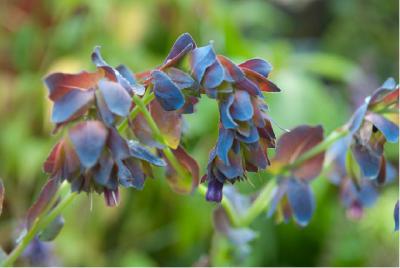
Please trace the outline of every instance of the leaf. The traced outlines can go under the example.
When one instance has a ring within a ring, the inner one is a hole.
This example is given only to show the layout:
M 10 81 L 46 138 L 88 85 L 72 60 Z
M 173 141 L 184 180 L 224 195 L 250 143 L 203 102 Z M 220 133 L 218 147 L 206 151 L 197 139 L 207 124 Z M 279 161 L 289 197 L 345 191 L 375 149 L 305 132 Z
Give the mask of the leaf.
M 269 73 L 272 71 L 272 67 L 271 64 L 264 60 L 256 58 L 245 61 L 238 66 L 241 67 L 247 68 L 261 75 L 261 76 L 268 77 Z
M 252 118 L 254 113 L 252 103 L 250 97 L 250 95 L 245 91 L 241 90 L 237 90 L 234 95 L 235 97 L 234 101 L 230 110 L 232 118 L 236 120 L 242 121 L 246 121 L 251 119 Z
M 161 132 L 166 143 L 170 148 L 174 149 L 178 148 L 180 143 L 182 127 L 182 117 L 179 111 L 165 111 L 162 107 L 161 103 L 155 100 L 150 103 L 150 112 L 153 118 Z
M 94 166 L 98 160 L 102 152 L 108 135 L 107 130 L 103 123 L 99 121 L 86 121 L 77 124 L 69 130 L 69 136 L 76 151 L 80 160 L 82 165 L 86 168 L 90 168 Z
M 196 47 L 195 41 L 193 40 L 192 36 L 188 33 L 184 33 L 178 37 L 171 50 L 168 55 L 163 64 L 163 68 L 166 68 L 177 64 L 181 58 L 182 58 L 190 51 Z
M 288 182 L 287 194 L 289 203 L 292 209 L 294 218 L 297 223 L 302 226 L 307 225 L 310 220 L 315 209 L 315 201 L 310 187 L 308 183 L 304 182 L 294 179 L 290 179 Z
M 62 155 L 62 153 L 64 141 L 63 139 L 55 145 L 52 149 L 45 162 L 43 165 L 43 171 L 49 174 L 54 174 L 55 171 L 59 168 L 60 164 L 60 158 Z
M 55 179 L 51 179 L 47 181 L 47 182 L 43 187 L 37 199 L 33 205 L 29 208 L 27 215 L 27 226 L 29 230 L 38 216 L 44 211 L 51 201 L 55 195 L 59 187 L 59 180 Z
M 69 121 L 74 119 L 84 114 L 88 109 L 94 100 L 94 91 L 90 90 L 86 91 L 76 90 L 71 90 L 56 101 L 53 108 L 52 115 L 52 122 L 57 124 Z
M 388 142 L 394 143 L 398 142 L 399 136 L 399 128 L 397 125 L 383 117 L 375 113 L 370 112 L 366 114 L 365 119 L 371 122 L 377 128 L 382 132 Z
M 48 225 L 38 234 L 38 238 L 42 241 L 51 241 L 55 239 L 59 234 L 61 231 L 63 227 L 65 222 L 62 216 L 60 215 L 59 215 Z
M 1 217 L 3 207 L 3 203 L 5 198 L 5 190 L 4 186 L 3 181 L 4 180 L 0 179 L 0 215 Z
M 156 166 L 162 167 L 166 166 L 166 164 L 164 160 L 156 156 L 150 152 L 147 148 L 143 146 L 138 142 L 134 140 L 129 140 L 128 144 L 129 148 L 129 151 L 130 155 L 138 159 L 140 159 L 148 162 Z
M 211 44 L 209 44 L 209 45 L 201 47 L 195 48 L 191 53 L 190 63 L 193 77 L 200 83 L 202 80 L 205 73 L 206 69 L 212 65 L 213 65 L 216 60 L 216 55 Z
M 115 114 L 123 117 L 128 116 L 131 105 L 131 98 L 127 92 L 120 84 L 113 82 L 104 80 L 100 80 L 98 86 L 99 84 L 99 89 L 102 94 L 107 105 L 110 111 Z
M 293 129 L 289 132 L 282 135 L 277 144 L 276 154 L 273 162 L 286 165 L 291 164 L 308 151 L 319 144 L 323 139 L 323 130 L 321 126 L 312 127 L 303 125 Z M 324 156 L 324 152 L 322 152 L 306 161 L 297 167 L 294 167 L 292 171 L 294 176 L 304 180 L 309 180 L 313 179 L 321 173 Z
M 73 90 L 86 91 L 90 90 L 95 88 L 99 79 L 103 78 L 103 74 L 100 72 L 89 73 L 87 72 L 83 72 L 76 74 L 54 73 L 47 76 L 44 80 L 44 82 L 47 87 L 49 91 L 49 97 L 52 101 L 56 101 L 68 93 Z
M 156 70 L 152 71 L 151 75 L 153 79 L 154 86 L 153 90 L 157 99 L 165 111 L 171 111 L 179 109 L 183 106 L 185 101 L 183 95 L 175 83 L 173 83 L 171 79 L 164 73 L 160 71 Z

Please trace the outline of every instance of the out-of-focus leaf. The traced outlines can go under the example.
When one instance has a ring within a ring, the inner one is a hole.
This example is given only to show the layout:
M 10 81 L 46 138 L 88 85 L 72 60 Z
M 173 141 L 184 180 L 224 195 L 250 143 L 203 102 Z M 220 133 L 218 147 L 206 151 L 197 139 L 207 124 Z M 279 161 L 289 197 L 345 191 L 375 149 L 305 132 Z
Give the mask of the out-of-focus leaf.
M 76 90 L 72 90 L 67 93 L 58 99 L 54 104 L 52 115 L 52 122 L 57 124 L 58 123 L 62 123 L 76 118 L 84 114 L 88 110 L 89 106 L 93 103 L 94 99 L 94 91 L 90 90 L 86 91 Z
M 140 112 L 131 123 L 131 128 L 137 139 L 142 143 L 148 146 L 153 147 L 161 148 L 164 146 L 163 145 L 159 143 L 154 139 L 152 131 L 143 115 Z
M 246 91 L 238 90 L 235 93 L 235 98 L 231 108 L 231 115 L 233 119 L 241 121 L 245 121 L 250 120 L 253 116 L 253 112 L 254 114 L 252 103 L 250 97 L 250 96 Z
M 0 247 L 0 263 L 2 263 L 7 257 L 7 255 L 5 251 Z
M 180 108 L 184 105 L 184 97 L 183 95 L 175 83 L 164 73 L 160 71 L 156 70 L 151 73 L 153 80 L 154 86 L 153 90 L 158 101 L 165 111 L 172 111 L 176 110 Z
M 42 189 L 37 199 L 33 205 L 29 208 L 27 216 L 27 225 L 28 229 L 31 228 L 31 227 L 35 220 L 46 208 L 56 193 L 59 187 L 59 181 L 56 179 L 49 179 Z
M 58 236 L 62 229 L 64 225 L 64 220 L 62 216 L 60 215 L 59 215 L 48 225 L 38 234 L 38 238 L 42 241 L 51 241 L 55 239 Z
M 0 179 L 0 215 L 1 217 L 3 206 L 3 204 L 5 196 L 5 190 L 4 185 L 2 179 Z
M 379 129 L 383 134 L 388 142 L 394 143 L 398 142 L 399 136 L 399 128 L 397 125 L 381 116 L 377 114 L 369 112 L 365 117 L 365 119 L 373 123 L 375 127 Z
M 98 84 L 100 90 L 109 109 L 113 113 L 117 115 L 125 117 L 129 114 L 129 110 L 131 106 L 131 98 L 125 89 L 119 84 L 115 82 L 103 80 L 100 80 Z
M 57 73 L 51 74 L 44 79 L 44 81 L 49 91 L 49 98 L 54 101 L 56 101 L 62 97 L 66 94 L 73 90 L 88 91 L 86 90 L 94 89 L 97 84 L 98 80 L 102 78 L 103 76 L 102 72 L 98 72 L 90 73 L 86 72 L 82 72 L 77 74 L 73 74 Z
M 303 182 L 295 179 L 289 179 L 288 183 L 287 192 L 288 200 L 293 212 L 294 217 L 296 221 L 299 225 L 303 226 L 307 225 L 312 216 L 315 208 L 315 204 L 314 197 L 310 188 L 307 182 Z
M 165 111 L 162 106 L 162 104 L 157 100 L 153 100 L 150 105 L 150 112 L 153 118 L 160 130 L 162 134 L 167 145 L 172 148 L 176 149 L 180 143 L 181 135 L 182 124 L 182 120 L 181 115 L 179 111 Z
M 287 133 L 283 134 L 277 143 L 277 148 L 275 157 L 273 161 L 279 164 L 291 164 L 303 154 L 317 145 L 323 140 L 323 130 L 321 126 L 312 127 L 304 125 L 296 128 Z M 292 170 L 294 176 L 304 180 L 310 180 L 318 176 L 321 171 L 324 158 L 324 152 L 322 152 Z
M 247 68 L 258 73 L 259 74 L 265 77 L 267 77 L 272 70 L 272 68 L 271 64 L 266 61 L 262 59 L 255 58 L 246 61 L 238 65 L 241 67 Z
M 205 72 L 207 68 L 211 66 L 216 60 L 216 55 L 214 51 L 213 47 L 210 43 L 209 45 L 201 47 L 196 48 L 192 51 L 190 60 L 192 73 L 193 77 L 200 83 L 202 80 Z
M 148 162 L 156 166 L 164 167 L 166 164 L 164 160 L 158 157 L 151 153 L 148 149 L 143 146 L 138 142 L 134 140 L 130 140 L 128 143 L 130 155 L 134 157 Z
M 90 168 L 94 166 L 99 158 L 104 147 L 107 137 L 108 133 L 106 127 L 99 121 L 85 121 L 78 124 L 72 127 L 69 131 L 69 136 L 81 162 L 82 165 L 86 168 Z

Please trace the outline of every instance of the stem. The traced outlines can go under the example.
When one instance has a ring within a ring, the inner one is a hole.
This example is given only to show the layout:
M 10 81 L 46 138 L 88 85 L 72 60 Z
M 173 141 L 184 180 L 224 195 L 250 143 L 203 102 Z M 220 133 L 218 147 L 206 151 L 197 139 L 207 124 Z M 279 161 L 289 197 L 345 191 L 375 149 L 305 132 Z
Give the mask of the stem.
M 35 237 L 41 231 L 53 221 L 72 201 L 77 194 L 76 192 L 72 193 L 68 193 L 56 206 L 50 213 L 46 215 L 43 213 L 37 217 L 32 227 L 28 231 L 21 241 L 13 250 L 1 264 L 0 266 L 6 267 L 12 266 L 19 256 L 23 253 L 26 248 Z M 64 190 L 61 186 L 60 191 Z
M 118 127 L 118 131 L 121 132 L 125 131 L 126 127 L 128 126 L 129 120 L 130 119 L 134 119 L 137 115 L 139 113 L 140 109 L 138 106 L 135 106 L 127 117 L 122 121 Z M 154 98 L 155 97 L 153 92 L 152 92 L 148 94 L 146 93 L 150 91 L 146 91 L 146 92 L 142 99 L 141 100 L 145 106 L 151 102 Z M 136 98 L 134 97 L 141 99 L 135 95 L 134 96 L 133 98 Z
M 276 181 L 275 179 L 271 179 L 262 189 L 260 193 L 247 211 L 247 212 L 244 216 L 240 221 L 238 225 L 239 226 L 247 226 L 257 218 L 260 213 L 266 209 L 272 199 L 275 185 L 276 185 Z
M 188 174 L 178 161 L 175 156 L 171 150 L 168 146 L 160 130 L 149 111 L 147 110 L 146 105 L 142 99 L 137 96 L 134 96 L 133 99 L 134 102 L 140 110 L 141 111 L 153 133 L 154 137 L 157 141 L 166 146 L 162 150 L 164 154 L 172 166 L 176 171 L 181 178 L 183 179 L 188 178 Z M 154 99 L 154 95 L 152 92 L 153 97 Z

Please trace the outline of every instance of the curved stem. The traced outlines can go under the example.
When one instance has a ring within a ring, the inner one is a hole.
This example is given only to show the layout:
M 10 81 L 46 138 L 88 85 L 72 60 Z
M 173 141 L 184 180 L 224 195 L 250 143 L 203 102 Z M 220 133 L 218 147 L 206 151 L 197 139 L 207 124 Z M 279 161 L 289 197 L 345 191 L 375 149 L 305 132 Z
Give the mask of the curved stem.
M 41 231 L 53 221 L 73 200 L 77 194 L 75 191 L 74 193 L 69 193 L 65 196 L 63 198 L 47 215 L 43 214 L 39 215 L 32 226 L 27 232 L 20 242 L 7 257 L 0 265 L 3 267 L 7 267 L 12 266 L 19 256 L 23 253 L 26 248 L 35 237 Z

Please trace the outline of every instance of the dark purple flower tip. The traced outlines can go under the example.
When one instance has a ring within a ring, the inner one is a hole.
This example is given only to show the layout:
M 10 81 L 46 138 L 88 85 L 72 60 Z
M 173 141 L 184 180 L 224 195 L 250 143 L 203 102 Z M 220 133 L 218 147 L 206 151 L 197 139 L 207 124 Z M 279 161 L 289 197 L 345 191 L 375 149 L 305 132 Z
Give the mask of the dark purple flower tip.
M 222 195 L 223 184 L 217 180 L 210 180 L 208 184 L 208 187 L 206 195 L 206 199 L 207 201 L 218 202 L 218 203 L 221 202 L 223 194 Z
M 395 207 L 394 213 L 395 227 L 395 231 L 398 231 L 399 229 L 399 201 L 397 201 Z

